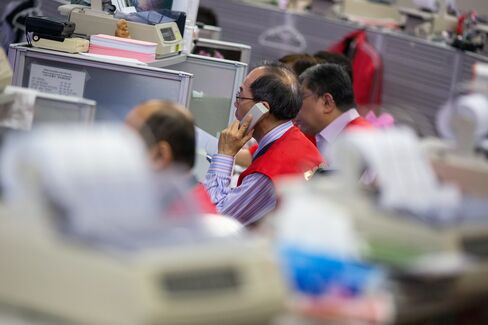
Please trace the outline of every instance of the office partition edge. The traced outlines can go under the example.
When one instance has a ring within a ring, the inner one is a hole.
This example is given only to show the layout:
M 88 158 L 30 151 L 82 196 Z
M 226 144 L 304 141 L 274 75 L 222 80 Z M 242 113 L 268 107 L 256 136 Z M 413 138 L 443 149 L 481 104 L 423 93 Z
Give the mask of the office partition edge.
M 218 62 L 230 64 L 236 67 L 236 71 L 233 84 L 233 90 L 229 112 L 229 118 L 228 122 L 229 124 L 236 119 L 235 114 L 234 98 L 237 93 L 242 82 L 247 74 L 248 69 L 248 65 L 246 63 L 210 57 L 201 56 L 199 55 L 191 54 L 187 56 L 187 60 L 195 60 L 203 58 L 208 61 L 208 64 L 211 64 L 211 62 Z M 199 61 L 201 65 L 203 61 Z
M 52 54 L 56 55 L 56 61 L 69 64 L 76 64 L 83 66 L 98 68 L 102 65 L 109 65 L 111 71 L 125 72 L 137 75 L 142 75 L 152 77 L 158 77 L 161 72 L 168 72 L 167 79 L 174 80 L 180 80 L 184 86 L 192 87 L 193 74 L 186 72 L 135 64 L 129 64 L 121 62 L 112 62 L 107 60 L 95 59 L 75 54 L 71 54 L 65 53 L 26 47 L 24 43 L 10 45 L 9 54 L 8 54 L 10 63 L 14 72 L 11 85 L 22 86 L 24 82 L 24 77 L 25 59 L 28 57 L 37 59 L 52 60 Z M 178 103 L 187 107 L 190 105 L 191 92 L 184 90 L 193 88 L 180 88 L 178 96 Z
M 65 63 L 75 63 L 92 67 L 96 67 L 100 64 L 108 64 L 111 66 L 111 70 L 149 76 L 158 77 L 158 73 L 163 72 L 169 72 L 171 77 L 175 80 L 179 77 L 186 77 L 191 78 L 192 74 L 181 71 L 176 71 L 168 69 L 158 68 L 142 65 L 130 64 L 126 64 L 119 62 L 112 62 L 105 60 L 101 60 L 88 58 L 77 55 L 72 55 L 59 52 L 54 52 L 58 56 L 57 61 Z M 53 53 L 53 51 L 48 51 L 24 47 L 15 45 L 11 45 L 9 53 L 13 50 L 20 52 L 27 52 L 26 56 L 39 59 L 50 60 Z M 15 57 L 16 61 L 20 54 L 16 53 Z M 18 73 L 23 72 L 23 69 L 18 69 Z M 25 62 L 19 62 L 19 64 L 23 64 Z M 14 64 L 17 66 L 17 60 Z M 144 73 L 140 72 L 144 70 Z M 16 86 L 18 81 L 16 80 Z
M 11 85 L 21 85 L 22 80 L 23 70 L 15 68 L 18 66 L 24 67 L 25 65 L 25 57 L 21 55 L 18 49 L 15 45 L 11 45 L 9 48 L 8 55 L 9 62 L 13 72 Z
M 193 86 L 193 82 L 194 76 L 191 74 L 185 72 L 181 72 L 181 76 L 188 76 L 189 74 L 189 77 L 182 79 L 182 84 L 186 86 L 184 87 L 180 87 L 180 91 L 178 95 L 178 103 L 182 105 L 188 109 L 190 106 L 190 104 Z M 185 89 L 190 89 L 190 91 L 185 91 Z
M 235 80 L 234 81 L 233 92 L 234 98 L 232 98 L 230 111 L 229 118 L 229 124 L 237 118 L 235 116 L 236 108 L 234 105 L 235 97 L 239 89 L 240 85 L 243 81 L 247 74 L 248 69 L 248 65 L 244 63 L 245 67 L 244 69 L 238 69 L 236 72 Z

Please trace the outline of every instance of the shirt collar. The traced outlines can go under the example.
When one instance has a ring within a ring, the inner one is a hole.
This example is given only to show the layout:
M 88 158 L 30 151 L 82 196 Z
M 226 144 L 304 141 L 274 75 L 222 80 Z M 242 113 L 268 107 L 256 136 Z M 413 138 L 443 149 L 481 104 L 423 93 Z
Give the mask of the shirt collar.
M 266 134 L 263 137 L 258 143 L 258 148 L 255 152 L 253 156 L 254 157 L 259 151 L 270 143 L 277 140 L 293 126 L 293 125 L 292 121 L 289 121 L 282 124 L 281 124 L 274 128 Z
M 356 109 L 352 108 L 342 114 L 326 127 L 318 134 L 316 136 L 317 143 L 325 140 L 327 144 L 334 142 L 337 137 L 347 126 L 350 122 L 354 120 L 360 116 Z

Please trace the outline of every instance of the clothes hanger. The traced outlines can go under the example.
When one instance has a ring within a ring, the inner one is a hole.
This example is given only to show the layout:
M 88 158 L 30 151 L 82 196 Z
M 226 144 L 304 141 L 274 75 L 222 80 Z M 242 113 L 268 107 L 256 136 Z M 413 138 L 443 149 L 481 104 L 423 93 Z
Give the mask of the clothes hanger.
M 269 47 L 292 53 L 304 52 L 307 47 L 307 43 L 304 36 L 296 29 L 293 16 L 288 12 L 285 16 L 285 24 L 270 28 L 263 33 L 259 36 L 258 41 L 260 45 Z

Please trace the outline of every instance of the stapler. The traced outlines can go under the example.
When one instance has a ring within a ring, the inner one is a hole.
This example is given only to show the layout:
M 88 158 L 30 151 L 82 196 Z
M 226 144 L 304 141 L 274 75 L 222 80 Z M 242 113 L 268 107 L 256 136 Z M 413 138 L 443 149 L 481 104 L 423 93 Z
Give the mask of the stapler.
M 32 33 L 32 40 L 30 43 L 32 46 L 42 48 L 71 53 L 88 52 L 89 41 L 81 38 L 70 38 L 75 29 L 75 24 L 71 22 L 65 22 L 57 20 L 53 18 L 45 17 L 39 16 L 41 17 L 26 17 L 26 33 Z

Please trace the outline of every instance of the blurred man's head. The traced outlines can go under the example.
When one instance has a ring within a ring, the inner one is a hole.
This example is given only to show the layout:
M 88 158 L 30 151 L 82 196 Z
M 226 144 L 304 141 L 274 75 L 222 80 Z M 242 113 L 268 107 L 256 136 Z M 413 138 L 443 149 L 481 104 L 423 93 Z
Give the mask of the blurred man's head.
M 353 79 L 352 64 L 350 59 L 344 55 L 342 54 L 329 52 L 327 51 L 320 51 L 316 53 L 315 52 L 314 57 L 318 62 L 319 63 L 323 64 L 328 63 L 337 64 L 341 66 L 345 69 L 348 74 L 352 82 Z
M 297 125 L 307 134 L 315 135 L 321 131 L 340 115 L 355 106 L 352 84 L 348 74 L 342 66 L 335 64 L 320 64 L 307 69 L 300 77 L 303 93 L 303 103 L 300 111 L 296 119 Z
M 308 68 L 317 64 L 320 63 L 315 57 L 309 54 L 303 53 L 298 54 L 290 54 L 282 57 L 278 61 L 284 64 L 292 70 L 298 76 Z
M 149 151 L 153 165 L 156 170 L 162 170 L 166 168 L 174 166 L 189 170 L 194 167 L 195 159 L 195 131 L 192 117 L 188 110 L 178 104 L 168 101 L 152 100 L 143 103 L 133 109 L 127 116 L 126 123 L 139 132 L 145 143 Z

